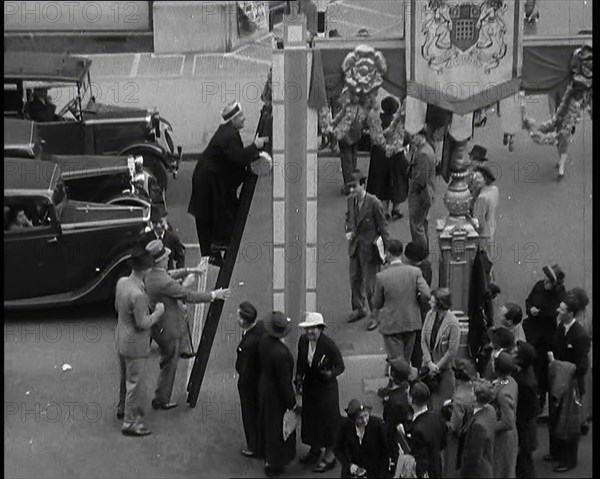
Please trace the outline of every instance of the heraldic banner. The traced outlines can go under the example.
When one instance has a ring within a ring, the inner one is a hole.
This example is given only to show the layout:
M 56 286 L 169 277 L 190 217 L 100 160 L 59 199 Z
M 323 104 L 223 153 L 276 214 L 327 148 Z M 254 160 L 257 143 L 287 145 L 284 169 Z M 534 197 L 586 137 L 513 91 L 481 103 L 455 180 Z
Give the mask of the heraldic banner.
M 520 0 L 473 0 L 469 1 L 453 0 L 407 0 L 405 13 L 407 90 L 408 96 L 425 103 L 435 105 L 460 115 L 464 115 L 514 95 L 519 91 L 522 61 L 523 9 Z

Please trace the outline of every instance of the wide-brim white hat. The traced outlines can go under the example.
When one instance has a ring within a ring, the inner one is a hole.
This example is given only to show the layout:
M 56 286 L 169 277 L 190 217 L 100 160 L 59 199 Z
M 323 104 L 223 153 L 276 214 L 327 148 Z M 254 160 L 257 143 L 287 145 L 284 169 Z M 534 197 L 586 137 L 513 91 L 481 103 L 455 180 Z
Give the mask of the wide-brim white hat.
M 222 118 L 221 123 L 223 124 L 227 123 L 237 116 L 242 113 L 242 109 L 240 103 L 236 101 L 227 105 L 222 109 L 221 114 Z
M 297 326 L 304 328 L 320 326 L 327 327 L 327 325 L 325 324 L 323 316 L 319 313 L 315 312 L 310 312 L 306 314 L 305 321 Z

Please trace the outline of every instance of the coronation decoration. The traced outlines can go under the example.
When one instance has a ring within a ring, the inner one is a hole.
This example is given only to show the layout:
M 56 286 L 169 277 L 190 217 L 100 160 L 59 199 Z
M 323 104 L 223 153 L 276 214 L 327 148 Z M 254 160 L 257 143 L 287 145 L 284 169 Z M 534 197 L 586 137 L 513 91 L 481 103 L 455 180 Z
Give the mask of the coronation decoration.
M 592 118 L 592 47 L 584 46 L 576 49 L 571 60 L 572 79 L 554 115 L 547 121 L 536 127 L 536 121 L 527 116 L 526 106 L 524 98 L 521 103 L 523 126 L 527 130 L 535 143 L 540 144 L 556 145 L 560 139 L 569 139 L 580 120 L 582 112 L 587 110 Z
M 382 129 L 379 106 L 376 101 L 379 89 L 383 82 L 383 76 L 387 70 L 386 60 L 381 53 L 366 45 L 359 45 L 345 57 L 342 66 L 345 76 L 345 85 L 339 99 L 341 110 L 332 120 L 329 108 L 324 107 L 319 110 L 319 121 L 323 132 L 328 133 L 333 132 L 337 140 L 341 140 L 352 131 L 361 136 L 364 124 L 368 126 L 372 144 L 385 148 L 387 156 L 391 156 L 403 150 L 404 130 L 404 102 L 396 113 L 390 125 L 384 130 Z

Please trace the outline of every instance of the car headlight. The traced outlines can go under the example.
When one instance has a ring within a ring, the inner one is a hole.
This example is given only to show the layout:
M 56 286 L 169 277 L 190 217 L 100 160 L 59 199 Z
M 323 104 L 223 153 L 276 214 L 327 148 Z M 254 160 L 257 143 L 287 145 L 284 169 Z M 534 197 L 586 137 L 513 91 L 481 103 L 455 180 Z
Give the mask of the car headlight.
M 134 170 L 135 174 L 143 174 L 144 169 L 143 168 L 143 156 L 139 155 L 139 156 L 134 157 Z

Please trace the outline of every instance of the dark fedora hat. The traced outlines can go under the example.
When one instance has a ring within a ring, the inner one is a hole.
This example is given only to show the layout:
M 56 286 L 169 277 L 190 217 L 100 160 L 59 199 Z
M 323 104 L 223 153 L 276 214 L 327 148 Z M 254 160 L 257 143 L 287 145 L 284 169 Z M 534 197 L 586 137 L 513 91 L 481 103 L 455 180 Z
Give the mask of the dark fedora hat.
M 160 221 L 167 216 L 167 212 L 166 208 L 162 205 L 152 205 L 151 208 L 150 222 L 156 222 Z
M 371 405 L 364 403 L 357 399 L 352 399 L 348 404 L 347 408 L 345 410 L 348 416 L 349 417 L 354 417 L 357 413 L 366 409 L 370 411 L 372 409 Z
M 404 253 L 407 259 L 413 262 L 419 262 L 425 259 L 427 255 L 423 247 L 417 243 L 409 242 L 405 248 Z
M 367 176 L 359 169 L 355 169 L 351 174 L 351 178 L 348 184 L 349 185 L 353 185 L 362 184 L 366 182 Z
M 495 176 L 489 167 L 485 165 L 479 165 L 475 167 L 473 171 L 477 171 L 481 172 L 481 174 L 491 182 L 495 182 L 496 181 L 496 177 Z
M 553 284 L 561 284 L 564 282 L 565 274 L 562 269 L 558 264 L 555 264 L 551 266 L 544 266 L 542 269 L 547 278 L 551 280 Z
M 291 323 L 291 319 L 287 317 L 284 313 L 277 311 L 273 311 L 270 317 L 265 320 L 264 323 L 268 333 L 272 336 L 276 338 L 281 338 L 287 336 L 291 330 L 292 325 Z
M 134 271 L 140 271 L 152 268 L 154 265 L 154 261 L 150 254 L 146 250 L 139 249 L 132 253 L 129 263 Z
M 474 160 L 482 162 L 487 161 L 486 155 L 487 153 L 487 149 L 479 145 L 474 145 L 469 154 Z

